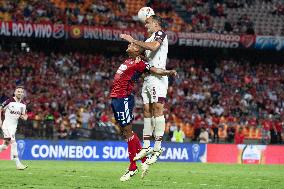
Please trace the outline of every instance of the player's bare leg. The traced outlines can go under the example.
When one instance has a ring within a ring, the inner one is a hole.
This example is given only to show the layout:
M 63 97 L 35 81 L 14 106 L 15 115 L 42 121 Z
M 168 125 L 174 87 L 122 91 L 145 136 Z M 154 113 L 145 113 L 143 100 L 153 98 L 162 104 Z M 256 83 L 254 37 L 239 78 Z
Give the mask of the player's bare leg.
M 153 103 L 154 112 L 155 120 L 155 129 L 154 127 L 155 142 L 152 155 L 147 161 L 147 164 L 150 165 L 156 162 L 161 154 L 162 154 L 162 150 L 161 145 L 164 133 L 165 127 L 165 119 L 163 114 L 164 110 L 164 103 L 156 102 L 158 103 Z
M 143 158 L 152 153 L 152 149 L 150 146 L 150 141 L 152 137 L 154 127 L 152 123 L 152 104 L 148 103 L 149 104 L 144 104 L 144 120 L 143 137 L 143 146 L 140 152 L 135 156 L 134 160 L 136 161 Z

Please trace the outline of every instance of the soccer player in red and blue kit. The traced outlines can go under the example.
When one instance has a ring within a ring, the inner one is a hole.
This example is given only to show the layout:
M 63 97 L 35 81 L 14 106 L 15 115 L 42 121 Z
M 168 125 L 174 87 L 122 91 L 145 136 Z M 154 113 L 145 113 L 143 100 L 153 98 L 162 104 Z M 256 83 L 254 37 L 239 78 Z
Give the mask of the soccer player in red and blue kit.
M 121 128 L 122 134 L 126 138 L 128 145 L 128 151 L 129 155 L 130 165 L 127 171 L 120 179 L 122 181 L 126 181 L 138 173 L 138 169 L 136 163 L 133 159 L 137 153 L 142 149 L 141 144 L 139 139 L 136 134 L 132 130 L 132 121 L 134 117 L 132 113 L 134 106 L 134 99 L 133 90 L 135 81 L 144 73 L 150 73 L 160 75 L 168 75 L 176 76 L 177 72 L 174 70 L 166 70 L 152 67 L 147 63 L 140 58 L 142 51 L 140 47 L 132 43 L 128 45 L 127 51 L 129 58 L 125 60 L 123 64 L 121 64 L 116 73 L 114 79 L 110 96 L 111 98 L 111 104 L 115 119 Z M 142 178 L 147 174 L 149 167 L 146 163 L 146 157 L 141 159 L 142 163 L 141 167 L 142 171 Z

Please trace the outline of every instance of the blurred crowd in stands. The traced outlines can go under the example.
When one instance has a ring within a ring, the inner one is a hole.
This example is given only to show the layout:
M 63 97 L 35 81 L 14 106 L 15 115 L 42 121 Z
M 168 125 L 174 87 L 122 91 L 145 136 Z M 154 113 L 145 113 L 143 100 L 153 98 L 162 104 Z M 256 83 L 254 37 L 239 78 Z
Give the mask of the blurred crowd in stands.
M 206 62 L 194 59 L 170 58 L 167 67 L 177 69 L 180 78 L 170 78 L 170 85 L 168 91 L 168 100 L 166 104 L 166 118 L 167 122 L 166 133 L 166 139 L 175 141 L 176 131 L 182 131 L 186 140 L 199 141 L 204 140 L 200 135 L 205 136 L 208 131 L 209 142 L 231 142 L 246 139 L 253 139 L 268 143 L 280 143 L 283 125 L 284 115 L 284 64 L 265 64 L 261 63 L 253 64 L 247 61 L 223 60 L 216 62 Z M 114 73 L 123 60 L 123 56 L 108 56 L 99 54 L 67 53 L 69 54 L 34 52 L 30 53 L 9 51 L 0 51 L 1 64 L 0 68 L 1 102 L 13 94 L 16 83 L 25 85 L 27 92 L 26 100 L 29 113 L 29 121 L 20 130 L 27 137 L 41 137 L 52 138 L 56 136 L 61 139 L 77 139 L 81 133 L 77 130 L 91 130 L 100 127 L 110 127 L 113 134 L 118 135 L 119 129 L 115 125 L 110 106 L 109 93 Z M 140 96 L 141 82 L 135 88 L 136 94 L 135 123 L 143 123 L 142 100 Z
M 141 7 L 148 6 L 152 7 L 156 13 L 165 19 L 167 23 L 167 29 L 177 32 L 208 32 L 238 34 L 255 34 L 284 35 L 284 28 L 283 22 L 284 11 L 284 5 L 283 1 L 271 0 L 165 0 L 151 0 L 147 1 L 143 0 L 138 0 L 134 1 L 128 0 L 68 0 L 16 0 L 12 1 L 0 0 L 0 19 L 4 21 L 43 23 L 59 23 L 73 25 L 107 26 L 121 28 L 130 28 L 143 29 L 143 26 L 137 20 L 136 14 Z

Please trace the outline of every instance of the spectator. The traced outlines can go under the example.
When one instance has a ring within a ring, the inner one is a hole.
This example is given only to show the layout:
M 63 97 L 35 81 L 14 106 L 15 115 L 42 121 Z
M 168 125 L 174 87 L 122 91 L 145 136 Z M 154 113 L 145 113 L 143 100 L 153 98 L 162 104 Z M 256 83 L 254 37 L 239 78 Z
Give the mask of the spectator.
M 214 116 L 212 120 L 213 122 L 212 126 L 213 134 L 213 141 L 215 144 L 215 142 L 219 143 L 219 126 L 220 120 L 218 116 Z
M 281 122 L 280 117 L 276 120 L 275 120 L 274 124 L 276 129 L 277 135 L 277 142 L 278 144 L 282 144 L 282 134 L 283 126 L 283 122 Z
M 244 138 L 243 129 L 241 126 L 239 129 L 235 134 L 235 139 L 234 137 L 235 143 L 236 144 L 244 144 Z
M 91 113 L 87 107 L 85 110 L 84 108 L 82 114 L 81 112 L 82 120 L 82 128 L 87 129 L 89 128 L 89 122 L 91 118 L 92 114 L 91 116 Z
M 173 133 L 173 137 L 171 139 L 172 143 L 173 142 L 183 143 L 184 141 L 185 135 L 183 131 L 181 130 L 179 126 L 177 127 L 176 128 L 176 129 Z
M 270 143 L 268 142 L 269 140 L 269 131 L 272 126 L 271 127 L 271 122 L 268 120 L 263 120 L 262 123 L 262 144 L 266 144 Z
M 77 126 L 78 125 L 71 124 L 71 125 L 68 135 L 69 135 L 69 139 L 72 140 L 77 140 L 79 137 L 79 132 Z
M 61 123 L 59 128 L 57 132 L 58 132 L 58 138 L 59 140 L 63 139 L 67 139 L 67 137 L 68 133 L 66 128 L 65 127 L 64 123 Z
M 203 127 L 201 127 L 201 132 L 199 136 L 199 143 L 209 143 L 209 134 L 205 128 Z
M 228 143 L 232 143 L 234 139 L 235 135 L 235 128 L 232 126 L 228 126 L 227 131 L 227 141 Z
M 55 124 L 54 116 L 50 113 L 45 117 L 44 123 L 45 121 L 45 135 L 47 139 L 53 139 L 53 131 Z

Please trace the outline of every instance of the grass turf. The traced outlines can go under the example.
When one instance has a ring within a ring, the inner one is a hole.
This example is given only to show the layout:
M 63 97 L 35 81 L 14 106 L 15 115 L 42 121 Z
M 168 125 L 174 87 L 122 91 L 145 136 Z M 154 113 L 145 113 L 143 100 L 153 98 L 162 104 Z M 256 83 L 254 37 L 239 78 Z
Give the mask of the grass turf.
M 235 165 L 213 164 L 189 163 L 166 163 L 160 162 L 150 167 L 150 171 L 143 181 L 140 178 L 141 172 L 129 181 L 120 183 L 119 179 L 128 165 L 127 163 L 111 162 L 92 162 L 58 161 L 25 161 L 24 163 L 28 164 L 29 168 L 23 171 L 19 171 L 15 169 L 14 161 L 0 161 L 0 188 L 22 188 L 34 188 L 38 189 L 43 188 L 50 189 L 57 188 L 61 189 L 70 188 L 112 188 L 116 189 L 121 188 L 133 188 L 137 189 L 144 188 L 169 188 L 173 189 L 180 188 L 191 188 L 189 189 L 200 188 L 205 189 L 209 188 L 228 189 L 233 188 L 264 189 L 272 188 L 279 189 L 284 188 L 284 165 Z

